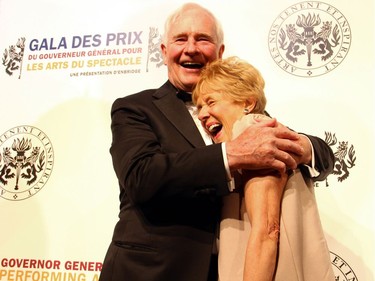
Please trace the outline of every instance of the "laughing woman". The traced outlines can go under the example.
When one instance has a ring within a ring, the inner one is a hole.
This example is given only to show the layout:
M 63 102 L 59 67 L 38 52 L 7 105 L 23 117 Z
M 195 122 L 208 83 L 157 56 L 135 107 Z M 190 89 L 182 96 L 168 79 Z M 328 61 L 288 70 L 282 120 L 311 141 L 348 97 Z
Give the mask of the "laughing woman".
M 219 281 L 246 280 L 244 281 L 298 281 L 320 280 L 333 281 L 334 277 L 330 261 L 329 252 L 320 220 L 314 193 L 312 181 L 301 173 L 302 168 L 287 172 L 273 171 L 238 171 L 244 184 L 236 189 L 232 194 L 224 198 L 219 238 Z M 242 130 L 259 122 L 269 122 L 270 118 L 266 116 L 265 110 L 266 100 L 264 93 L 264 80 L 258 71 L 251 65 L 235 56 L 226 59 L 218 60 L 206 66 L 194 91 L 193 98 L 199 111 L 199 118 L 202 125 L 216 143 L 224 142 L 237 137 Z

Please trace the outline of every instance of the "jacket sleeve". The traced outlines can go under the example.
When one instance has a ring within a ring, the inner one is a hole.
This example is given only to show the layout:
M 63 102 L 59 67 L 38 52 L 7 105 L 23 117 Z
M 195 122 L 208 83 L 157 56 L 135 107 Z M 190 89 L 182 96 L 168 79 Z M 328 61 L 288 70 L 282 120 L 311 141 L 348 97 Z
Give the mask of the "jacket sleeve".
M 311 177 L 310 173 L 306 167 L 302 166 L 300 168 L 304 175 L 310 177 L 314 181 L 321 181 L 325 180 L 328 176 L 333 171 L 335 158 L 333 152 L 327 143 L 321 139 L 315 136 L 304 134 L 309 138 L 312 144 L 314 150 L 315 160 L 315 168 L 320 174 L 316 177 Z M 271 117 L 267 111 L 265 114 L 270 117 Z M 304 133 L 299 133 L 302 134 Z
M 314 150 L 315 160 L 315 169 L 320 172 L 319 176 L 312 178 L 315 181 L 320 181 L 325 180 L 328 176 L 333 171 L 335 158 L 332 150 L 326 142 L 319 138 L 314 136 L 308 135 L 306 135 L 310 140 L 312 144 Z

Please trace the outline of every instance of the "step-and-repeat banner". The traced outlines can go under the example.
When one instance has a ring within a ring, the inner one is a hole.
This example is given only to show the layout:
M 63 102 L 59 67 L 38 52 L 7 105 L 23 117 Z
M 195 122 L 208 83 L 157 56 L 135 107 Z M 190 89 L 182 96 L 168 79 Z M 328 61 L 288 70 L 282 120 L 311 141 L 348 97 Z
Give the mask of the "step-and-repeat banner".
M 110 106 L 115 99 L 148 88 L 157 88 L 168 78 L 159 47 L 166 17 L 184 2 L 171 0 L 151 1 L 126 0 L 92 1 L 0 0 L 0 98 L 0 281 L 76 281 L 97 280 L 118 214 L 118 188 L 109 153 L 111 141 L 110 122 Z M 267 110 L 284 124 L 298 131 L 321 137 L 330 145 L 335 155 L 335 170 L 325 181 L 316 183 L 316 192 L 322 221 L 331 253 L 331 259 L 337 281 L 374 281 L 375 218 L 374 149 L 374 67 L 374 4 L 373 0 L 351 1 L 334 0 L 318 1 L 269 0 L 259 1 L 203 1 L 197 1 L 215 13 L 224 27 L 226 48 L 224 56 L 237 55 L 255 65 L 262 73 L 266 81 Z

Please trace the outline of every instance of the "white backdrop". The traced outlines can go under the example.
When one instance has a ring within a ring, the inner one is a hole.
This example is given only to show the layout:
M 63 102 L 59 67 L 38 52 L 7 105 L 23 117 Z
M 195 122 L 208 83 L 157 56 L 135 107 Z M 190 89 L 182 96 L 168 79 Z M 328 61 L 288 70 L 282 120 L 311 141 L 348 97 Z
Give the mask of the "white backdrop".
M 116 0 L 102 1 L 44 0 L 22 1 L 0 0 L 0 44 L 2 59 L 0 67 L 0 113 L 0 277 L 0 281 L 96 280 L 112 234 L 118 211 L 118 188 L 109 153 L 111 139 L 109 110 L 115 98 L 149 88 L 159 87 L 166 79 L 166 68 L 160 64 L 160 54 L 157 48 L 166 16 L 185 1 L 160 1 Z M 374 3 L 370 0 L 354 1 L 328 0 L 324 2 L 272 1 L 203 1 L 196 1 L 213 11 L 221 21 L 225 32 L 226 49 L 224 56 L 236 55 L 249 61 L 261 71 L 266 81 L 267 110 L 283 123 L 298 131 L 318 136 L 327 141 L 337 155 L 336 174 L 330 175 L 326 182 L 319 182 L 316 189 L 322 220 L 331 252 L 332 262 L 337 280 L 364 281 L 374 280 L 375 222 L 374 145 Z M 292 43 L 286 28 L 292 23 L 299 36 L 309 37 L 301 22 L 313 27 L 316 41 L 309 45 L 323 53 L 311 52 L 312 65 L 308 65 L 308 43 Z M 326 35 L 319 33 L 326 22 L 331 22 L 331 30 Z M 288 47 L 306 51 L 300 54 L 291 52 L 288 59 Z

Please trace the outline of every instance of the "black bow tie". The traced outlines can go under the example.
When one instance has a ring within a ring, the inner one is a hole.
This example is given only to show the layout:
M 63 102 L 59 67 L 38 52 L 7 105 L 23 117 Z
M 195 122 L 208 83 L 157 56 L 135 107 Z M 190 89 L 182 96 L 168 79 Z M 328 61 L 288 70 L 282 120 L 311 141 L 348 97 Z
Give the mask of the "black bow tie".
M 177 93 L 177 97 L 183 101 L 184 102 L 191 102 L 192 100 L 192 94 L 188 93 L 184 91 L 178 91 Z

